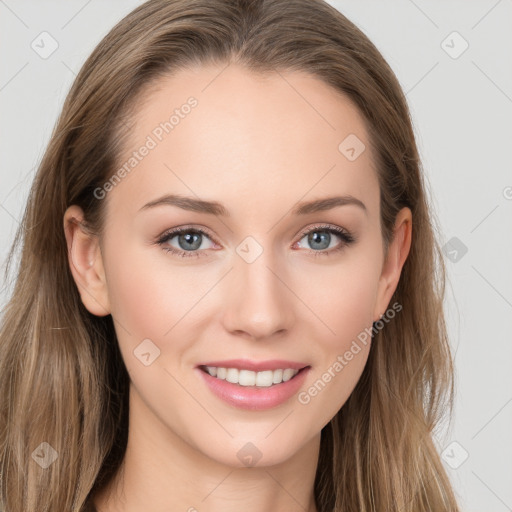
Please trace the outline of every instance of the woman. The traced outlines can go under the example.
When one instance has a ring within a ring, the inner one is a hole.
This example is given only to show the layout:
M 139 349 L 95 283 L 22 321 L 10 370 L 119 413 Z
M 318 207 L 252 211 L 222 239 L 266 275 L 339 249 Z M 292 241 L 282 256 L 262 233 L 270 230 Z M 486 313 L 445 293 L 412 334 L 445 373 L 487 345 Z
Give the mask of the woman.
M 83 66 L 70 91 L 31 190 L 24 218 L 9 257 L 20 243 L 22 250 L 15 287 L 5 312 L 0 337 L 1 442 L 1 500 L 5 511 L 231 510 L 384 511 L 458 511 L 456 501 L 431 435 L 453 399 L 452 363 L 442 309 L 444 274 L 407 105 L 395 75 L 370 40 L 339 12 L 322 1 L 149 0 L 125 17 L 101 42 Z

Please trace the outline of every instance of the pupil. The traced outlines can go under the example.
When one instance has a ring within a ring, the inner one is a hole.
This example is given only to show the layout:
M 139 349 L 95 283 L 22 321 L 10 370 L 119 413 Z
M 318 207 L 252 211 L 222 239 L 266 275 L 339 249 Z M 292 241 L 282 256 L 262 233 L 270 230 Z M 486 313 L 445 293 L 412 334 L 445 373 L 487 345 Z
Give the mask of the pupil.
M 320 249 L 326 249 L 329 245 L 330 239 L 330 235 L 328 232 L 324 231 L 319 231 L 319 232 L 315 232 L 309 235 L 309 243 L 314 247 L 314 244 L 319 243 L 322 245 L 321 241 L 319 239 L 323 238 L 324 243 L 323 246 L 317 247 L 314 248 Z M 318 236 L 319 233 L 321 233 L 322 234 Z
M 196 244 L 192 248 L 188 247 L 183 248 L 186 250 L 190 250 L 197 249 L 199 248 L 201 244 L 197 244 L 197 242 L 201 235 L 199 233 L 195 233 L 193 234 L 189 234 L 181 235 L 179 239 L 180 241 L 180 247 L 182 241 L 185 240 L 187 244 L 193 243 L 195 242 L 192 240 L 195 236 L 196 240 L 195 239 Z

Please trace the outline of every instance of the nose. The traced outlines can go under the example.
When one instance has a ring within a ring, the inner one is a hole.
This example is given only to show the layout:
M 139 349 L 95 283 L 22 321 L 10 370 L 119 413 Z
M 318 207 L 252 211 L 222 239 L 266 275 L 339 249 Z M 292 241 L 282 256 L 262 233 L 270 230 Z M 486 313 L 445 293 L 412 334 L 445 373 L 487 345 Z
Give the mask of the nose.
M 225 307 L 223 317 L 224 326 L 228 332 L 251 339 L 260 340 L 283 334 L 290 330 L 296 319 L 295 310 L 297 306 L 297 300 L 287 285 L 286 273 L 281 267 L 277 268 L 275 261 L 271 256 L 271 251 L 264 251 L 254 262 L 248 263 L 241 258 L 235 258 L 234 267 L 226 281 L 225 296 Z

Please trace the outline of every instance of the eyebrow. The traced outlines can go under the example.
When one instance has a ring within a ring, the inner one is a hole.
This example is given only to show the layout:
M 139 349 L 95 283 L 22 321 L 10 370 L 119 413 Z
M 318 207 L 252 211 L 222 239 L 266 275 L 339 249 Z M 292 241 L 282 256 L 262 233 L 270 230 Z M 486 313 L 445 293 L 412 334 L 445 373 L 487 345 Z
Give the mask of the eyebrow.
M 219 202 L 206 200 L 173 194 L 167 194 L 149 202 L 139 209 L 140 211 L 163 205 L 175 206 L 185 210 L 214 215 L 229 217 L 230 215 L 227 209 Z M 325 198 L 300 203 L 295 206 L 292 211 L 292 215 L 305 215 L 321 211 L 329 210 L 339 206 L 352 205 L 358 206 L 367 214 L 367 209 L 364 203 L 358 199 L 350 195 L 344 195 Z

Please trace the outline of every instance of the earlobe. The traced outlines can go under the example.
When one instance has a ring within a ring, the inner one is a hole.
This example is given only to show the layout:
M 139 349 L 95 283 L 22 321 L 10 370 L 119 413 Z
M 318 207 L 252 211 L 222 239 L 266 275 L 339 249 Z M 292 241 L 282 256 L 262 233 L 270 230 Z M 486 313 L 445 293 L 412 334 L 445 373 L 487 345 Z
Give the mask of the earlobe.
M 89 312 L 97 316 L 104 316 L 110 314 L 110 309 L 102 257 L 97 236 L 93 235 L 87 231 L 83 222 L 84 218 L 82 209 L 74 204 L 68 208 L 64 215 L 64 228 L 67 244 L 68 260 L 70 269 L 84 305 Z
M 390 243 L 386 260 L 384 263 L 379 283 L 376 305 L 373 321 L 377 321 L 385 312 L 393 294 L 397 288 L 402 269 L 410 250 L 412 238 L 412 214 L 409 208 L 405 207 L 398 213 L 396 218 L 393 238 Z

